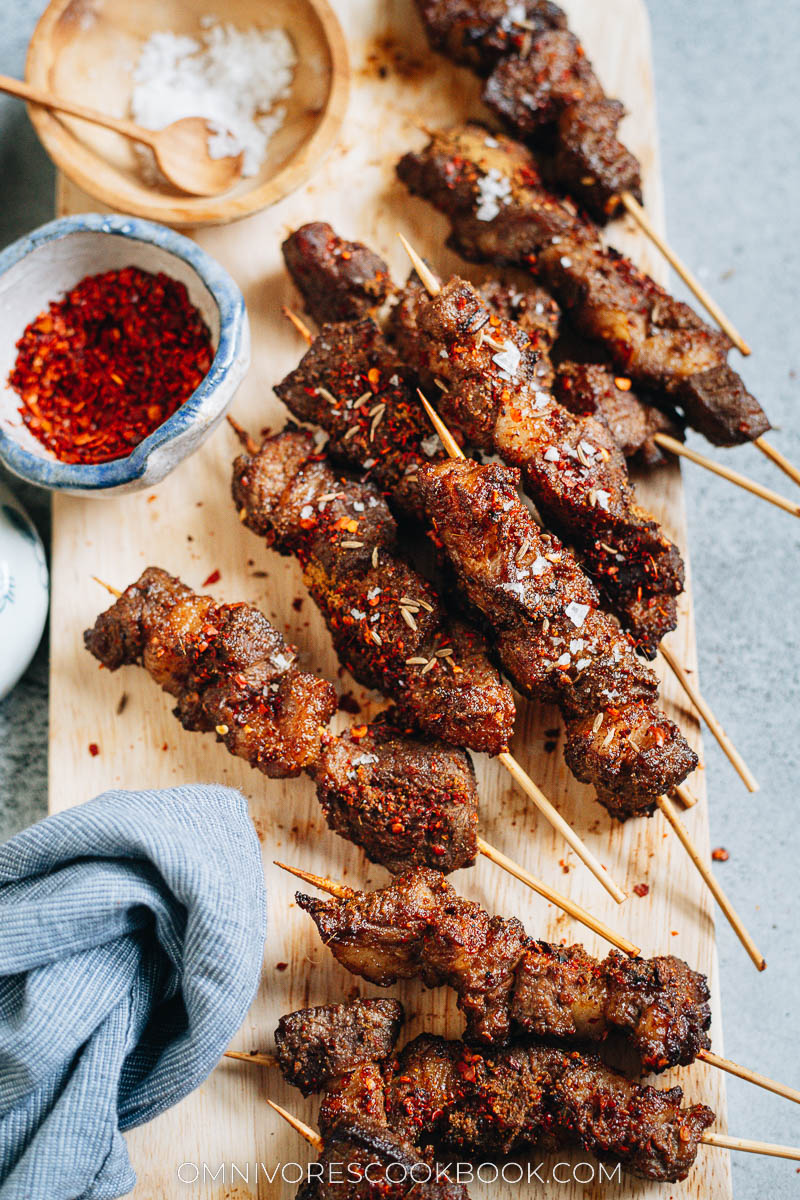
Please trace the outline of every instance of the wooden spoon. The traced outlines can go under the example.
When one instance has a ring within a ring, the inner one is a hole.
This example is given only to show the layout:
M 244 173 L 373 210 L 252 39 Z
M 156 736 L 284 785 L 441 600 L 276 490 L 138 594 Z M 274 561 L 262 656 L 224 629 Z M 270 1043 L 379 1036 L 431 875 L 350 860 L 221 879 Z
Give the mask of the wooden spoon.
M 0 75 L 0 90 L 31 102 L 108 128 L 128 138 L 149 146 L 164 177 L 177 188 L 186 193 L 201 196 L 214 196 L 229 190 L 241 175 L 242 155 L 212 158 L 208 149 L 208 124 L 203 117 L 189 117 L 175 122 L 158 131 L 148 130 L 128 120 L 109 116 L 76 103 L 54 99 L 45 92 L 8 76 Z

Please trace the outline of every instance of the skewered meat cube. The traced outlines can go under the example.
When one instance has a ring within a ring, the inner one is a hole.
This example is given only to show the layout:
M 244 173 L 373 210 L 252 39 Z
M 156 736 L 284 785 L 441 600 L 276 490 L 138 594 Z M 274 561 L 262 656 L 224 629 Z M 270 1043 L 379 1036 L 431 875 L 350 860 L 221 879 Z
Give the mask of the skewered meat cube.
M 437 436 L 431 435 L 430 426 L 415 393 L 416 379 L 370 318 L 353 322 L 325 325 L 304 355 L 298 367 L 273 389 L 297 419 L 318 424 L 331 436 L 326 451 L 335 460 L 360 465 L 381 490 L 387 492 L 397 510 L 424 518 L 416 483 L 417 468 L 426 460 L 445 457 Z
M 566 29 L 566 18 L 562 10 L 548 0 L 526 0 L 512 5 L 506 0 L 434 0 L 417 0 L 417 6 L 426 28 L 432 46 L 453 60 L 471 67 L 481 74 L 488 74 L 501 57 L 519 50 L 532 33 L 548 29 Z
M 680 439 L 681 430 L 674 420 L 664 412 L 642 401 L 632 389 L 628 379 L 617 377 L 609 367 L 601 363 L 564 361 L 559 364 L 555 372 L 554 391 L 562 404 L 578 415 L 597 415 L 605 421 L 625 458 L 646 466 L 657 466 L 666 460 L 654 438 L 655 434 L 661 432 Z
M 318 324 L 356 320 L 380 307 L 392 290 L 392 282 L 387 265 L 380 257 L 361 243 L 347 241 L 337 235 L 328 223 L 314 222 L 303 226 L 288 237 L 281 247 L 287 268 L 303 294 L 307 310 Z
M 555 538 L 541 532 L 516 492 L 520 474 L 495 463 L 482 465 L 464 458 L 420 469 L 419 487 L 437 536 L 450 559 L 466 597 L 484 614 L 494 632 L 501 665 L 522 694 L 559 705 L 566 722 L 566 760 L 578 778 L 595 786 L 599 801 L 619 819 L 652 811 L 658 797 L 681 782 L 697 766 L 697 758 L 677 728 L 657 707 L 657 678 L 638 658 L 613 619 L 600 608 L 596 590 L 573 558 Z
M 330 1081 L 362 1064 L 385 1058 L 395 1047 L 404 1019 L 402 1003 L 393 999 L 360 999 L 347 1004 L 331 1005 L 299 1010 L 281 1017 L 275 1035 L 278 1062 L 284 1077 L 306 1096 L 324 1089 Z
M 141 663 L 156 682 L 178 700 L 175 714 L 187 730 L 214 731 L 232 754 L 243 758 L 269 777 L 296 776 L 320 755 L 320 730 L 337 710 L 336 694 L 331 684 L 296 668 L 296 652 L 258 610 L 246 604 L 219 604 L 211 596 L 200 596 L 161 569 L 150 567 L 83 636 L 87 649 L 111 671 L 125 664 Z
M 466 1038 L 471 1041 L 501 1045 L 511 1037 L 529 1033 L 580 1042 L 601 1042 L 612 1035 L 624 1038 L 638 1056 L 644 1071 L 657 1071 L 693 1062 L 699 1050 L 710 1047 L 706 1031 L 711 1023 L 706 978 L 673 956 L 627 959 L 615 951 L 599 962 L 578 946 L 563 948 L 530 938 L 517 918 L 492 917 L 479 905 L 460 896 L 440 874 L 420 867 L 394 879 L 390 885 L 373 892 L 353 891 L 344 899 L 321 900 L 297 893 L 297 903 L 313 918 L 323 942 L 346 970 L 385 988 L 399 979 L 419 978 L 427 987 L 448 986 L 457 991 L 459 1007 L 467 1019 Z
M 424 1034 L 405 1047 L 387 1090 L 387 1119 L 407 1137 L 474 1157 L 481 1154 L 508 1155 L 536 1146 L 547 1149 L 576 1144 L 602 1161 L 620 1163 L 627 1173 L 651 1180 L 676 1181 L 684 1178 L 694 1163 L 701 1135 L 716 1117 L 704 1104 L 682 1108 L 683 1092 L 678 1086 L 665 1092 L 633 1081 L 602 1063 L 597 1056 L 526 1043 L 485 1052 L 476 1052 L 460 1043 Z
M 437 742 L 409 738 L 390 725 L 377 722 L 370 726 L 361 726 L 340 737 L 323 740 L 321 758 L 308 770 L 317 783 L 317 795 L 330 828 L 361 847 L 370 859 L 395 873 L 423 864 L 444 873 L 472 864 L 477 854 L 478 795 L 474 769 L 465 751 Z

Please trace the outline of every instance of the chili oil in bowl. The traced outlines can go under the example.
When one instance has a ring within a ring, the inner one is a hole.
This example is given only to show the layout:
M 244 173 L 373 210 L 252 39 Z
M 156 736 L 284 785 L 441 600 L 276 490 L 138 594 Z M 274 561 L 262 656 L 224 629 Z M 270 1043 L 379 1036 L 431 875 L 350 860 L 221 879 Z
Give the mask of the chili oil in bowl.
M 153 486 L 199 447 L 225 415 L 248 369 L 250 356 L 249 324 L 241 291 L 227 272 L 192 241 L 161 225 L 131 217 L 85 214 L 52 221 L 0 253 L 0 461 L 14 474 L 48 489 L 89 496 L 116 494 Z

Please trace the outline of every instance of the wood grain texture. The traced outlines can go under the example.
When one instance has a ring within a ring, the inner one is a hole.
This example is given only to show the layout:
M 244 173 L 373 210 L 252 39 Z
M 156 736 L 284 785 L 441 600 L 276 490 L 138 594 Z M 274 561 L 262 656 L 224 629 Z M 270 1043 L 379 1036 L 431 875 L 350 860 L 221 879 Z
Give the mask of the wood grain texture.
M 279 1014 L 303 1005 L 339 1000 L 372 990 L 345 973 L 321 945 L 309 920 L 294 907 L 292 880 L 271 865 L 275 857 L 370 888 L 385 882 L 386 874 L 326 829 L 308 781 L 269 782 L 226 754 L 212 739 L 184 732 L 170 714 L 171 703 L 139 669 L 102 673 L 82 648 L 81 633 L 108 601 L 91 574 L 124 588 L 149 562 L 164 566 L 198 589 L 214 569 L 222 575 L 212 592 L 222 599 L 255 601 L 297 645 L 307 665 L 337 679 L 337 663 L 321 619 L 307 598 L 296 565 L 273 554 L 238 523 L 229 496 L 230 469 L 237 445 L 225 428 L 153 492 L 106 501 L 54 497 L 54 532 L 51 719 L 51 805 L 54 810 L 83 801 L 107 787 L 163 786 L 191 780 L 217 780 L 240 787 L 247 796 L 262 843 L 269 896 L 269 931 L 261 990 L 233 1046 L 237 1049 L 267 1049 Z M 231 271 L 244 290 L 254 330 L 253 368 L 234 406 L 237 419 L 252 430 L 281 427 L 285 414 L 270 389 L 304 351 L 302 341 L 280 316 L 282 303 L 298 304 L 282 265 L 278 245 L 288 230 L 310 219 L 329 219 L 343 234 L 363 239 L 387 256 L 398 278 L 407 265 L 395 233 L 403 231 L 443 274 L 460 264 L 442 246 L 447 223 L 396 183 L 392 167 L 400 152 L 425 141 L 417 123 L 435 124 L 478 112 L 478 82 L 428 53 L 411 1 L 337 0 L 354 68 L 354 85 L 341 143 L 308 185 L 278 205 L 231 228 L 206 230 L 198 240 Z M 483 836 L 652 953 L 675 952 L 717 981 L 713 917 L 705 889 L 661 816 L 617 826 L 568 774 L 559 747 L 547 753 L 545 731 L 560 725 L 555 711 L 521 701 L 513 752 L 622 884 L 647 884 L 650 893 L 619 908 L 534 813 L 497 763 L 479 760 Z M 275 1073 L 228 1059 L 186 1102 L 128 1137 L 139 1180 L 136 1199 L 290 1197 L 296 1187 L 269 1179 L 256 1166 L 308 1160 L 305 1146 L 263 1103 L 268 1095 L 313 1124 L 317 1105 L 283 1084 Z M 648 209 L 658 224 L 663 222 L 648 29 L 642 0 L 573 0 L 565 5 L 610 92 L 622 96 L 630 111 L 622 133 L 643 162 Z M 584 942 L 595 953 L 607 948 L 485 860 L 452 879 L 457 888 L 495 912 L 520 915 L 531 934 Z M 700 1147 L 697 1165 L 685 1184 L 663 1187 L 625 1179 L 619 1184 L 565 1184 L 545 1190 L 569 1200 L 587 1196 L 730 1200 L 729 1156 L 720 1150 Z M 396 988 L 411 1016 L 406 1035 L 428 1030 L 458 1036 L 462 1026 L 450 994 L 413 985 Z M 655 472 L 641 487 L 642 498 L 681 547 L 687 545 L 679 468 Z M 717 1129 L 725 1130 L 724 1080 L 720 1073 L 698 1064 L 659 1081 L 682 1083 L 689 1101 L 705 1101 L 718 1112 Z M 664 264 L 633 226 L 624 221 L 610 231 L 613 241 L 663 281 Z M 690 670 L 697 671 L 689 590 L 671 646 Z M 699 733 L 677 682 L 665 680 L 665 705 L 697 746 Z M 709 851 L 702 771 L 689 782 L 702 801 L 683 818 L 700 848 Z M 182 1185 L 175 1173 L 182 1162 L 226 1164 L 226 1176 Z M 520 1189 L 503 1185 L 471 1185 L 471 1195 L 508 1200 Z M 69 212 L 92 206 L 70 185 L 62 185 L 61 204 Z M 714 1049 L 722 1052 L 718 998 L 715 993 Z M 249 1171 L 249 1183 L 229 1170 L 232 1162 Z M 365 694 L 345 676 L 340 687 Z M 114 715 L 123 693 L 129 699 L 121 715 Z M 100 746 L 98 757 L 88 755 L 89 741 Z M 525 1194 L 545 1194 L 534 1181 Z

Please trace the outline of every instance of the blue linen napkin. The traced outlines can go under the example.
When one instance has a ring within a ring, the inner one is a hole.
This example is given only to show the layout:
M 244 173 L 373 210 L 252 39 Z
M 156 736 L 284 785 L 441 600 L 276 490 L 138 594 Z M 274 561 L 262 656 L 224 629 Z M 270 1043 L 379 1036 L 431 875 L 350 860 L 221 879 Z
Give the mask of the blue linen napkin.
M 162 791 L 112 791 L 40 822 L 0 846 L 0 1200 L 103 1200 L 130 1192 L 136 1181 L 120 1131 L 143 1123 L 182 1099 L 208 1076 L 246 1015 L 259 981 L 266 928 L 266 902 L 259 844 L 242 794 L 224 787 L 195 785 Z

